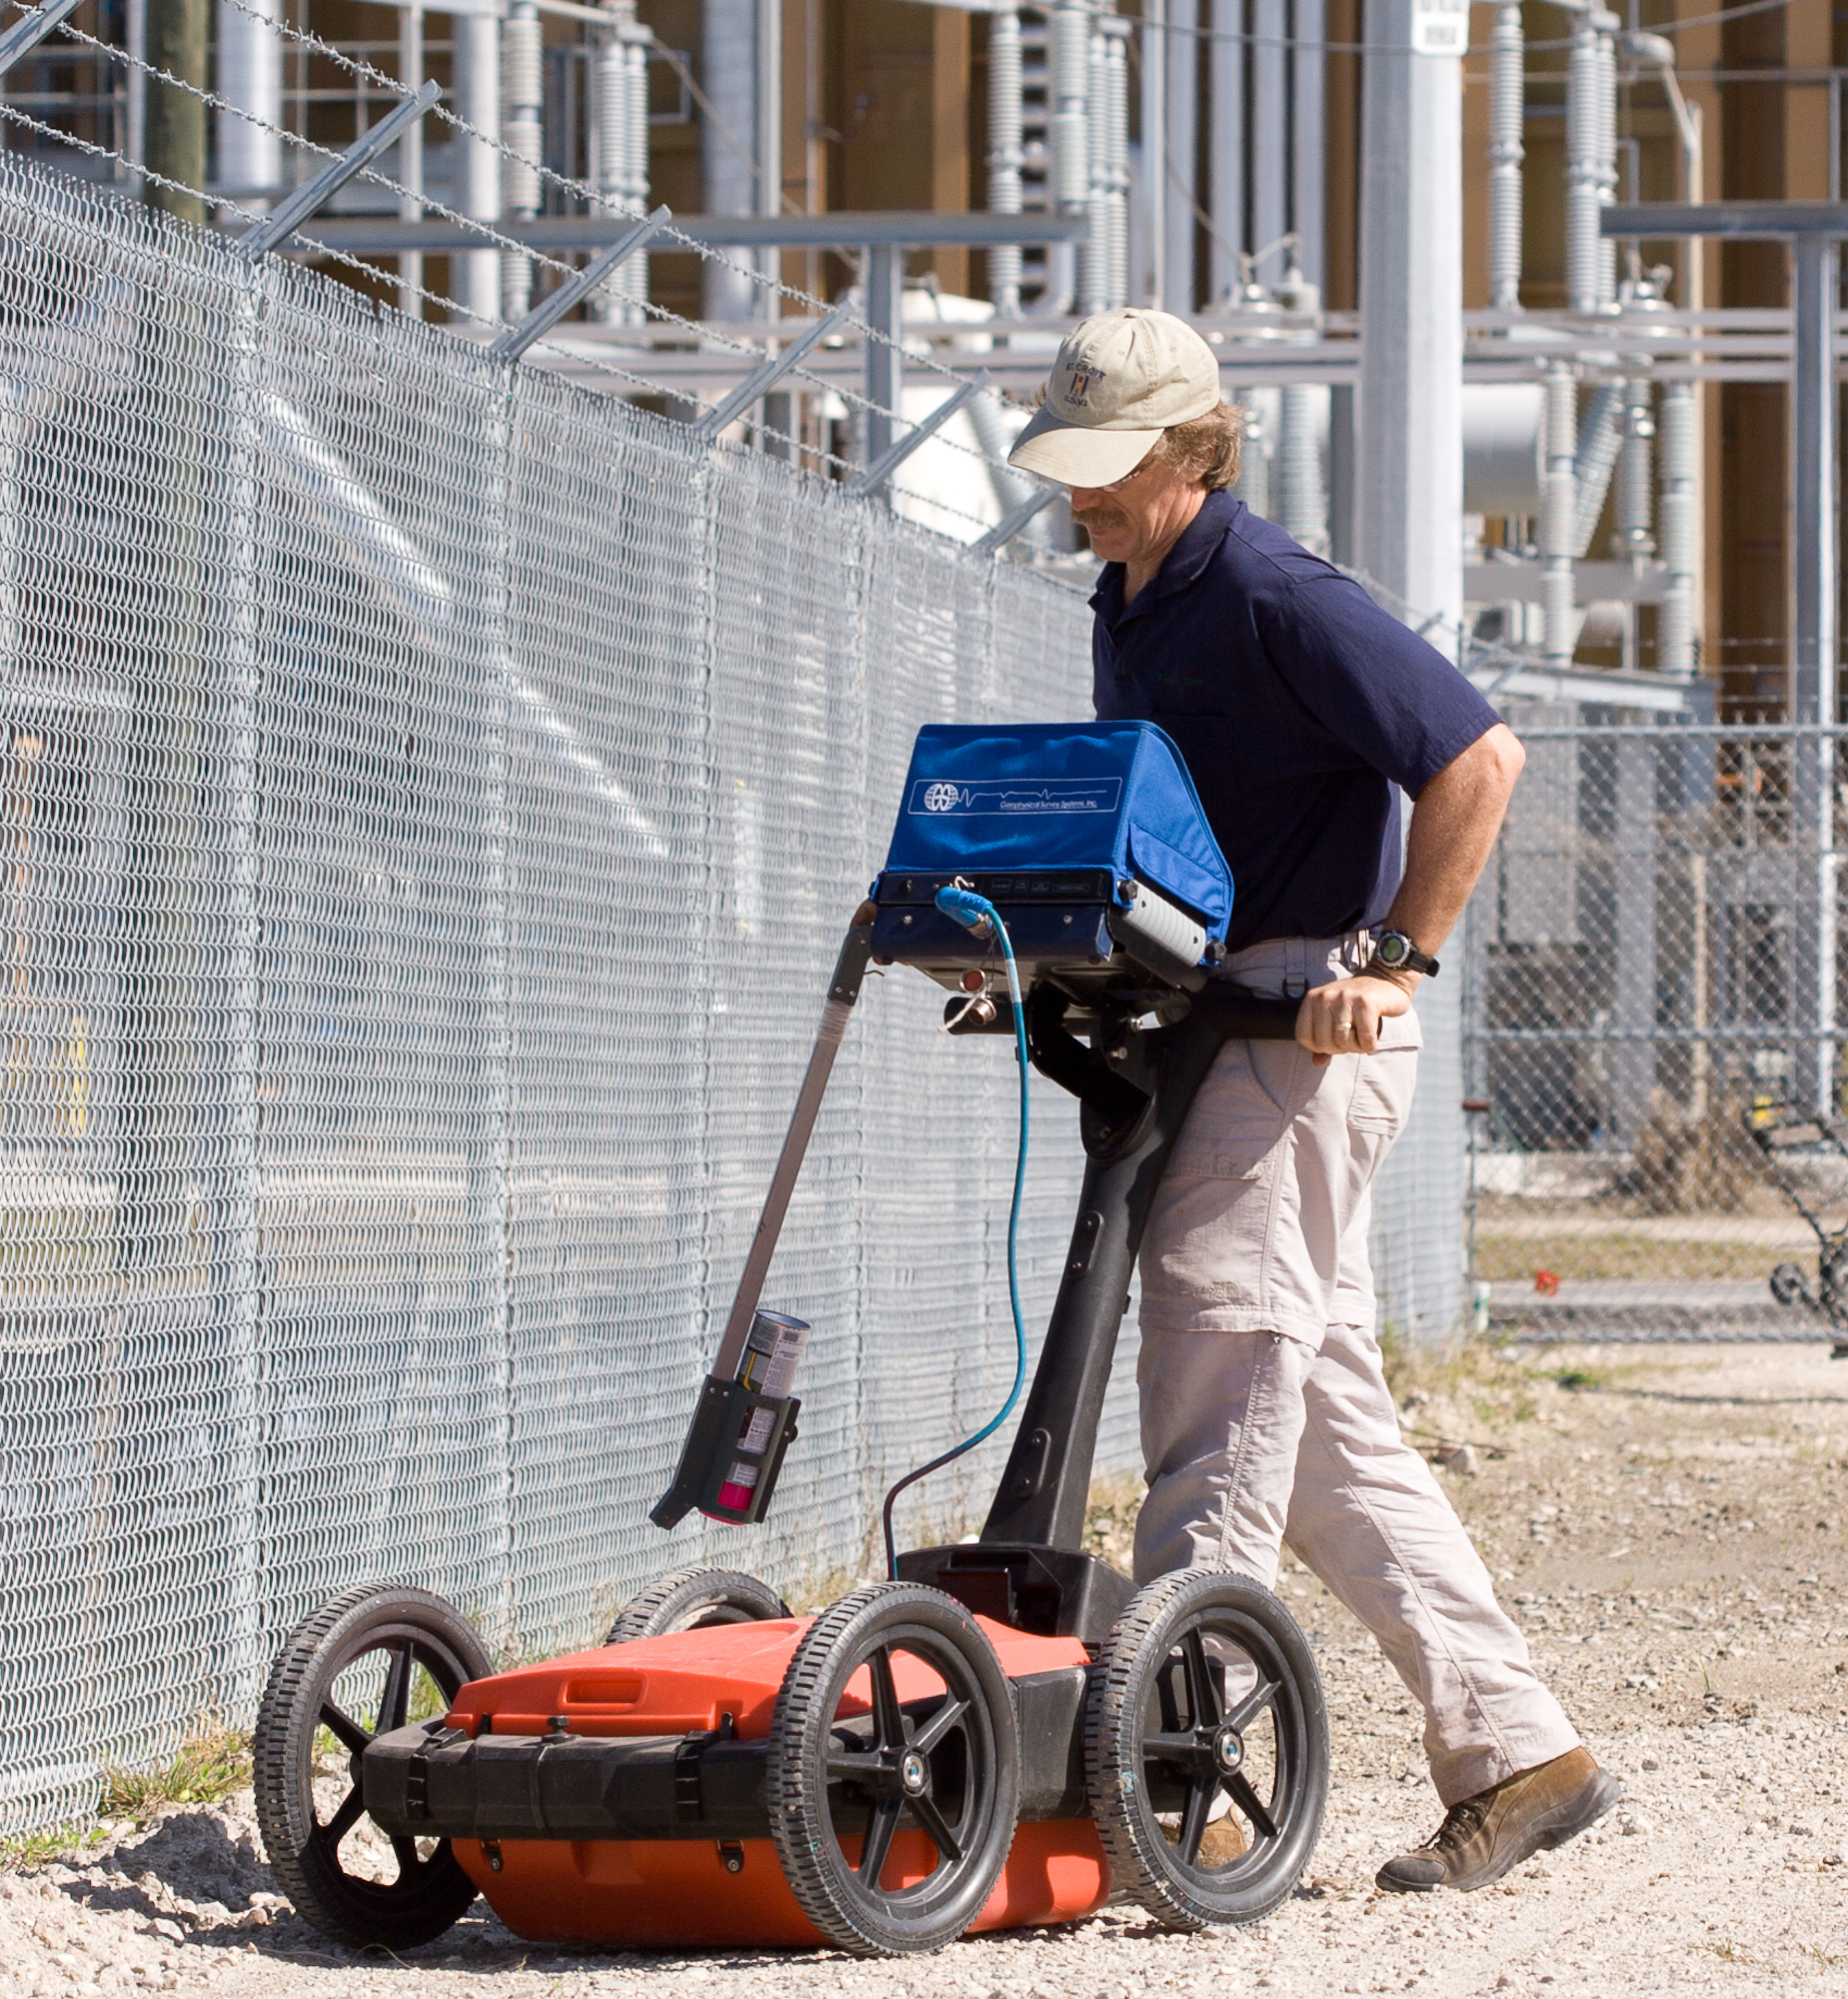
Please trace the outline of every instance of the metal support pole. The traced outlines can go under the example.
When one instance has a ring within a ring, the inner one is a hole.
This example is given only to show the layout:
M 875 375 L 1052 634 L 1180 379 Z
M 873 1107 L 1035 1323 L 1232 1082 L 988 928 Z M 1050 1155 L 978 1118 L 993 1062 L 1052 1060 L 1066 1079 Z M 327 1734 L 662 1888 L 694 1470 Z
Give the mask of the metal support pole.
M 778 217 L 783 210 L 782 115 L 782 44 L 783 0 L 757 0 L 755 134 L 757 167 L 757 213 L 766 217 Z M 781 296 L 776 289 L 781 277 L 781 248 L 772 244 L 760 250 L 756 264 L 764 282 L 759 303 L 763 318 L 773 321 L 781 317 Z
M 1197 120 L 1197 81 L 1199 0 L 1166 0 L 1165 12 L 1172 31 L 1165 36 L 1165 149 L 1145 164 L 1160 178 L 1159 210 L 1163 217 L 1162 290 L 1156 303 L 1172 313 L 1190 317 L 1197 304 L 1195 267 Z
M 1113 14 L 1102 16 L 1099 26 L 1102 49 L 1102 97 L 1093 107 L 1093 119 L 1102 125 L 1104 172 L 1102 199 L 1103 247 L 1105 304 L 1112 308 L 1126 306 L 1130 299 L 1128 248 L 1128 60 L 1129 22 Z
M 672 212 L 665 204 L 618 242 L 607 247 L 573 277 L 556 288 L 516 326 L 510 328 L 494 342 L 491 351 L 496 360 L 510 363 L 518 360 L 539 339 L 601 284 L 607 276 L 645 248 L 647 244 L 672 217 Z
M 500 22 L 491 14 L 456 14 L 451 21 L 456 111 L 481 137 L 476 139 L 459 132 L 451 134 L 452 206 L 472 220 L 495 222 L 501 218 L 501 161 L 497 148 L 501 129 Z M 490 249 L 456 254 L 452 259 L 450 293 L 466 314 L 479 321 L 494 321 L 501 311 L 500 253 Z
M 221 0 L 217 10 L 218 95 L 235 108 L 216 112 L 217 183 L 244 207 L 262 211 L 281 184 L 282 50 L 276 25 L 278 0 L 248 0 L 247 6 L 233 6 Z M 423 73 L 421 62 L 415 70 L 400 71 L 406 83 Z
M 1069 311 L 1083 300 L 1083 287 L 1096 263 L 1095 224 L 1090 201 L 1092 171 L 1090 153 L 1090 13 L 1075 0 L 1062 0 L 1048 11 L 1047 86 L 1051 159 L 1049 189 L 1056 214 L 1091 220 L 1090 239 L 1072 251 L 1057 245 L 1048 254 L 1048 267 L 1058 275 L 1047 302 L 1055 311 Z
M 411 223 L 421 219 L 423 211 L 423 137 L 421 120 L 412 122 L 401 135 L 398 180 L 408 193 L 400 199 L 400 218 Z M 399 11 L 399 78 L 407 85 L 425 73 L 424 48 L 424 11 L 420 0 L 412 0 Z M 399 254 L 399 310 L 409 317 L 422 317 L 423 258 L 420 252 L 409 251 Z
M 1166 42 L 1167 0 L 1144 0 L 1141 17 L 1140 172 L 1143 239 L 1146 245 L 1146 270 L 1135 275 L 1149 305 L 1159 308 L 1167 305 L 1167 180 L 1165 168 L 1168 147 Z
M 696 428 L 701 438 L 712 440 L 761 398 L 845 319 L 851 308 L 845 300 L 821 319 L 814 322 L 700 420 Z
M 906 461 L 987 386 L 989 375 L 984 370 L 963 384 L 848 484 L 850 495 L 860 497 L 875 493 L 888 482 Z
M 147 0 L 125 0 L 125 52 L 129 60 L 124 82 L 124 113 L 121 151 L 132 168 L 139 168 L 145 161 L 146 129 L 146 73 L 144 67 L 147 49 Z M 132 172 L 127 177 L 128 184 L 132 187 L 139 185 L 139 175 Z
M 1658 751 L 1648 740 L 1629 736 L 1616 745 L 1613 927 L 1611 940 L 1614 965 L 1612 1019 L 1620 1035 L 1631 1035 L 1611 1050 L 1611 1135 L 1619 1149 L 1631 1149 L 1648 1118 L 1655 1079 L 1655 1046 L 1648 1036 L 1656 1026 L 1657 985 L 1657 921 L 1655 785 Z
M 1288 144 L 1287 17 L 1285 0 L 1251 0 L 1254 40 L 1249 59 L 1252 76 L 1250 119 L 1250 183 L 1251 239 L 1248 249 L 1254 255 L 1272 247 L 1288 233 Z M 1257 283 L 1274 282 L 1281 274 L 1278 264 L 1266 258 L 1267 269 L 1254 266 L 1252 274 Z
M 1217 33 L 1205 48 L 1209 69 L 1209 206 L 1213 227 L 1209 245 L 1208 304 L 1235 297 L 1244 279 L 1239 259 L 1244 248 L 1246 51 L 1241 37 Z M 1220 30 L 1227 0 L 1216 0 L 1213 27 Z M 1242 4 L 1238 4 L 1231 20 L 1242 21 Z
M 863 251 L 867 322 L 878 337 L 867 337 L 865 355 L 865 391 L 868 402 L 866 455 L 868 464 L 877 463 L 893 445 L 896 419 L 902 418 L 903 384 L 903 357 L 902 352 L 905 251 L 901 246 L 875 245 Z
M 1025 528 L 1039 512 L 1056 498 L 1060 489 L 1052 485 L 1043 485 L 1029 498 L 1013 509 L 994 527 L 972 545 L 971 553 L 979 558 L 996 553 Z
M 397 142 L 408 125 L 425 114 L 441 96 L 440 85 L 428 80 L 413 98 L 405 101 L 306 184 L 281 204 L 267 220 L 254 226 L 239 241 L 241 250 L 254 259 L 277 247 L 330 200 L 336 191 Z
M 506 216 L 517 221 L 538 215 L 541 208 L 540 166 L 543 160 L 543 33 L 534 0 L 510 0 L 502 31 L 503 139 L 503 205 Z M 531 306 L 533 259 L 524 253 L 504 252 L 502 270 L 502 317 L 510 323 L 522 320 Z
M 1834 332 L 1839 249 L 1833 237 L 1805 234 L 1794 238 L 1793 357 L 1792 395 L 1795 540 L 1795 608 L 1791 715 L 1800 724 L 1834 725 L 1838 718 L 1838 486 Z M 1834 742 L 1820 735 L 1802 744 L 1796 846 L 1814 848 L 1814 913 L 1807 938 L 1799 924 L 1799 960 L 1804 986 L 1814 997 L 1815 1064 L 1812 1099 L 1816 1115 L 1834 1115 L 1836 1093 L 1836 856 L 1834 850 Z
M 20 19 L 0 37 L 0 75 L 4 75 L 24 55 L 37 45 L 63 20 L 75 10 L 80 0 L 46 0 L 44 4 Z
M 1491 45 L 1488 252 L 1490 307 L 1501 310 L 1519 310 L 1523 241 L 1524 79 L 1524 33 L 1520 0 L 1506 0 L 1497 9 Z
M 707 102 L 700 114 L 702 207 L 711 215 L 760 215 L 758 132 L 757 37 L 760 24 L 759 0 L 702 0 L 702 80 Z M 727 260 L 703 260 L 701 272 L 701 315 L 708 320 L 736 322 L 758 317 L 758 288 L 744 266 L 753 260 L 735 254 Z
M 1291 175 L 1289 227 L 1296 237 L 1294 261 L 1310 282 L 1319 288 L 1325 285 L 1326 137 L 1326 33 L 1325 0 L 1295 0 L 1292 7 L 1291 84 Z

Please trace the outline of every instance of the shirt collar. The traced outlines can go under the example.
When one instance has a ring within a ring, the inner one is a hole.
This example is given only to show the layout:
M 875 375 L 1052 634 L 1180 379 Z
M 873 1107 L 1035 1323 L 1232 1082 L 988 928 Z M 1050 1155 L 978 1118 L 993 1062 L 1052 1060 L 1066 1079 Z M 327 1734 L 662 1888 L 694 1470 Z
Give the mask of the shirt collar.
M 1125 610 L 1123 600 L 1125 567 L 1119 563 L 1106 564 L 1088 604 L 1107 628 L 1152 609 L 1154 604 L 1192 585 L 1204 571 L 1229 528 L 1245 506 L 1222 489 L 1208 494 L 1198 513 L 1176 541 L 1153 580 Z

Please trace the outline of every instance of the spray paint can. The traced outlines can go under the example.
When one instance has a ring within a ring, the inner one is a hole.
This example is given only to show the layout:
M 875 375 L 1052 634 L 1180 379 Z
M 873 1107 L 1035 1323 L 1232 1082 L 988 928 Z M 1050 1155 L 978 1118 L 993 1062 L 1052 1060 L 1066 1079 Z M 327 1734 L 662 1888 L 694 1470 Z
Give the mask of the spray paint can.
M 760 1309 L 755 1314 L 736 1377 L 743 1386 L 772 1402 L 789 1398 L 811 1324 L 786 1314 Z M 741 1512 L 747 1510 L 765 1469 L 765 1454 L 777 1426 L 777 1412 L 761 1403 L 751 1409 L 736 1444 L 737 1453 L 719 1490 L 718 1502 L 721 1507 Z

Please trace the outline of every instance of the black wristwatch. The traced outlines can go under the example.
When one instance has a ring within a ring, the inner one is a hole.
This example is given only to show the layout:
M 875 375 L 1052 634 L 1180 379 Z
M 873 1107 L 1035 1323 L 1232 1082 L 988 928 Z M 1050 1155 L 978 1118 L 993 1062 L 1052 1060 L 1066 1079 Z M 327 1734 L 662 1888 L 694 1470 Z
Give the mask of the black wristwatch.
M 1403 932 L 1387 929 L 1375 939 L 1372 958 L 1364 969 L 1364 973 L 1409 971 L 1433 978 L 1439 971 L 1438 961 L 1420 952 Z

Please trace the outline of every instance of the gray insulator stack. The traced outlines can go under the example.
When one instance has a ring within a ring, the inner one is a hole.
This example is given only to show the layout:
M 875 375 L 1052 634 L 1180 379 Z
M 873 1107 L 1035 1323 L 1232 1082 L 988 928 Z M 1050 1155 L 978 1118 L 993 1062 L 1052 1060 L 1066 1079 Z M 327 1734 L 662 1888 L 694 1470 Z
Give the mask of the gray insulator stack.
M 1104 103 L 1106 64 L 1104 38 L 1100 32 L 1089 34 L 1087 67 L 1088 201 L 1091 234 L 1078 248 L 1078 308 L 1086 314 L 1104 311 L 1108 304 L 1108 257 L 1106 208 L 1108 123 Z
M 646 210 L 648 189 L 647 31 L 636 25 L 631 5 L 610 9 L 616 19 L 611 33 L 597 47 L 594 64 L 598 194 L 606 213 L 640 214 Z M 646 252 L 628 261 L 605 285 L 595 306 L 599 317 L 611 321 L 636 321 L 647 292 Z
M 1577 630 L 1573 568 L 1573 540 L 1577 499 L 1574 466 L 1577 442 L 1577 384 L 1570 369 L 1562 365 L 1551 370 L 1546 378 L 1541 491 L 1541 518 L 1543 653 L 1549 662 L 1569 664 L 1575 646 Z
M 512 220 L 531 219 L 539 213 L 541 202 L 540 166 L 543 159 L 543 43 L 540 19 L 532 0 L 511 0 L 502 33 L 502 139 L 507 151 L 503 156 L 503 212 Z M 506 252 L 502 264 L 502 316 L 512 323 L 524 316 L 532 302 L 532 260 L 525 254 Z
M 1566 279 L 1569 305 L 1577 313 L 1609 311 L 1615 300 L 1615 244 L 1600 238 L 1600 211 L 1615 198 L 1617 125 L 1615 33 L 1620 24 L 1616 15 L 1595 8 L 1575 16 L 1568 63 L 1566 93 Z
M 1105 15 L 1099 20 L 1099 37 L 1103 46 L 1103 84 L 1101 100 L 1092 113 L 1104 126 L 1105 179 L 1103 193 L 1105 285 L 1106 306 L 1113 308 L 1125 306 L 1129 299 L 1128 203 L 1130 187 L 1128 161 L 1128 43 L 1132 24 L 1119 16 Z
M 1310 552 L 1325 557 L 1328 552 L 1327 510 L 1319 420 L 1325 406 L 1326 390 L 1317 385 L 1294 383 L 1281 387 L 1276 472 L 1278 523 L 1291 537 Z
M 1084 7 L 1063 5 L 1052 8 L 1049 19 L 1048 81 L 1051 104 L 1052 197 L 1059 213 L 1084 214 L 1089 202 L 1091 173 L 1089 126 L 1090 15 Z
M 1271 398 L 1263 389 L 1240 391 L 1235 388 L 1232 400 L 1242 404 L 1244 415 L 1239 477 L 1232 491 L 1254 514 L 1266 519 L 1272 518 L 1270 444 L 1265 405 Z
M 1654 553 L 1655 543 L 1652 531 L 1653 497 L 1653 467 L 1655 427 L 1652 385 L 1648 378 L 1632 378 L 1625 384 L 1621 443 L 1618 465 L 1617 524 L 1618 557 L 1640 563 Z
M 1657 666 L 1664 672 L 1690 676 L 1695 671 L 1694 602 L 1696 536 L 1696 429 L 1693 385 L 1683 382 L 1663 385 L 1658 424 L 1660 443 L 1659 547 L 1666 575 L 1664 595 L 1657 612 Z
M 1491 308 L 1518 310 L 1523 236 L 1524 37 L 1521 7 L 1517 0 L 1498 6 L 1491 44 L 1488 251 Z
M 1021 169 L 1023 164 L 1021 51 L 1019 17 L 1014 10 L 996 10 L 989 18 L 988 69 L 988 151 L 986 157 L 989 211 L 1013 216 L 1021 213 Z M 1011 317 L 1019 311 L 1022 259 L 1019 246 L 994 246 L 987 258 L 989 298 L 997 315 Z

